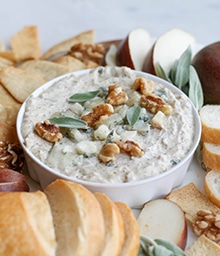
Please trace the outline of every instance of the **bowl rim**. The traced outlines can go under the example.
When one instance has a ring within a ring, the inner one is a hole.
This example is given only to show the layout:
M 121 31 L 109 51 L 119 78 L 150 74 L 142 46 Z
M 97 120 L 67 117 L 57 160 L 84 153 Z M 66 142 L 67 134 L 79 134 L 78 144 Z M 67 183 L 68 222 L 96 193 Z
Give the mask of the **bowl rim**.
M 177 87 L 161 78 L 151 74 L 142 71 L 132 70 L 134 72 L 139 76 L 146 77 L 154 81 L 161 83 L 173 92 L 180 94 L 184 97 L 190 102 L 192 109 L 194 121 L 194 125 L 195 133 L 193 139 L 193 143 L 190 149 L 181 161 L 174 166 L 168 170 L 162 173 L 144 179 L 132 181 L 125 183 L 112 183 L 104 182 L 106 183 L 99 182 L 87 181 L 68 176 L 57 171 L 50 167 L 45 164 L 32 153 L 24 144 L 24 139 L 21 133 L 21 127 L 23 118 L 25 111 L 26 103 L 31 96 L 37 97 L 42 91 L 47 89 L 51 86 L 56 82 L 65 78 L 67 78 L 73 75 L 78 76 L 88 73 L 94 69 L 85 69 L 77 71 L 68 73 L 55 78 L 45 83 L 38 88 L 28 96 L 21 106 L 18 113 L 16 121 L 16 128 L 18 139 L 22 147 L 25 152 L 33 161 L 39 165 L 44 169 L 52 174 L 57 176 L 60 178 L 67 179 L 76 182 L 80 183 L 83 185 L 93 187 L 107 187 L 112 188 L 137 186 L 138 185 L 150 183 L 167 176 L 172 174 L 174 172 L 186 162 L 188 161 L 190 157 L 194 154 L 199 144 L 201 135 L 201 124 L 198 110 L 196 109 L 194 105 L 188 97 Z

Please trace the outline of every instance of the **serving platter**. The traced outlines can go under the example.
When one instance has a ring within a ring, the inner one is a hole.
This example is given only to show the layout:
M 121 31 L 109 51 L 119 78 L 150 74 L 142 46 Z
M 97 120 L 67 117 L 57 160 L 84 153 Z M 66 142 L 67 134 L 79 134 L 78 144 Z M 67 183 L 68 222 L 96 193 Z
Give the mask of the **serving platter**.
M 181 186 L 183 186 L 191 182 L 193 182 L 202 192 L 203 190 L 205 172 L 202 168 L 196 156 L 195 156 L 189 167 L 188 171 L 183 182 Z M 40 185 L 29 177 L 27 181 L 31 191 L 41 190 L 41 189 Z M 190 227 L 188 227 L 188 234 L 187 243 L 186 248 L 196 240 L 196 236 L 192 233 L 192 231 Z M 104 46 L 106 49 L 113 43 L 117 45 L 121 42 L 121 39 L 117 39 L 111 41 L 101 42 Z M 195 48 L 194 50 L 193 48 L 193 54 L 194 54 L 203 46 L 198 44 L 197 44 Z M 141 209 L 133 209 L 133 211 L 136 217 L 137 217 L 140 212 Z M 25 170 L 25 175 L 29 175 L 26 167 Z M 152 37 L 152 44 L 155 40 L 154 37 L 153 39 Z

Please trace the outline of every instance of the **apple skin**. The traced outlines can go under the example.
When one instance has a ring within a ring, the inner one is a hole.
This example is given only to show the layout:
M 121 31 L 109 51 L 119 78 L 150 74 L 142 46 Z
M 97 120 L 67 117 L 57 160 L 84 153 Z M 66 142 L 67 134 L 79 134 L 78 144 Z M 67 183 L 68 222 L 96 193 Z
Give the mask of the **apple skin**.
M 23 174 L 13 170 L 5 168 L 0 168 L 0 192 L 5 192 L 24 191 L 29 191 L 29 187 L 26 182 L 26 181 L 28 178 L 27 176 Z
M 10 169 L 4 168 L 0 168 L 0 183 L 8 182 L 17 181 L 27 180 L 28 177 L 25 175 L 16 171 Z
M 137 219 L 140 231 L 140 234 L 145 235 L 152 238 L 152 239 L 161 238 L 166 240 L 172 242 L 178 246 L 184 251 L 186 245 L 187 239 L 187 224 L 184 213 L 178 205 L 171 201 L 167 199 L 156 199 L 151 201 L 150 201 L 144 205 L 144 207 L 139 215 Z
M 121 41 L 122 42 L 118 45 L 118 49 L 116 55 L 116 62 L 118 66 L 126 66 L 132 68 L 130 69 L 135 69 L 133 62 L 131 58 L 131 56 L 129 46 L 128 39 L 129 41 L 129 34 L 125 39 Z
M 0 192 L 20 192 L 24 191 L 25 192 L 29 192 L 29 187 L 27 183 L 23 180 L 19 180 L 21 181 L 16 181 L 0 183 Z
M 170 70 L 177 59 L 181 58 L 180 57 L 183 53 L 188 47 L 194 48 L 195 40 L 194 36 L 193 36 L 189 33 L 181 29 L 176 28 L 172 28 L 174 29 L 169 30 L 158 37 L 151 48 L 148 52 L 144 60 L 142 68 L 143 71 L 151 74 L 156 75 L 155 66 L 156 64 L 160 64 L 166 74 L 169 74 Z
M 150 74 L 155 75 L 156 75 L 156 74 L 153 63 L 153 53 L 155 45 L 155 42 L 147 54 L 144 61 L 142 71 L 143 71 Z
M 220 104 L 220 49 L 220 42 L 216 42 L 206 46 L 203 48 L 193 57 L 192 64 L 196 70 L 200 80 L 202 86 L 204 97 L 204 104 Z
M 151 42 L 150 35 L 147 30 L 141 28 L 138 28 L 131 30 L 121 43 L 118 45 L 116 55 L 116 64 L 119 66 L 126 66 L 134 70 L 138 70 L 141 71 L 143 66 L 144 60 L 151 46 Z

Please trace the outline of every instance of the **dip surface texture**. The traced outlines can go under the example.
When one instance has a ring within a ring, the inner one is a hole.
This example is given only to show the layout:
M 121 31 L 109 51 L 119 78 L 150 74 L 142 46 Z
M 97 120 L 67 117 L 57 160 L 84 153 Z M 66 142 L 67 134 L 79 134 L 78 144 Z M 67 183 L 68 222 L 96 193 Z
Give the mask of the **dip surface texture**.
M 141 92 L 131 88 L 137 76 L 130 68 L 101 67 L 87 73 L 77 76 L 71 75 L 56 82 L 46 90 L 44 90 L 36 97 L 32 95 L 28 98 L 22 125 L 22 134 L 24 138 L 26 147 L 38 158 L 44 163 L 58 172 L 78 179 L 95 182 L 108 183 L 121 183 L 141 180 L 159 174 L 168 170 L 183 159 L 192 145 L 194 134 L 194 123 L 192 107 L 186 96 L 178 94 L 172 92 L 161 84 L 153 82 L 154 89 L 153 94 L 162 99 L 167 104 L 173 108 L 170 114 L 162 114 L 162 119 L 159 117 L 159 123 L 162 127 L 154 127 L 152 120 L 156 114 L 140 105 Z M 97 122 L 96 126 L 85 129 L 70 128 L 60 128 L 64 137 L 61 141 L 54 143 L 49 142 L 43 139 L 35 133 L 34 128 L 37 122 L 42 122 L 53 117 L 65 116 L 79 118 L 92 112 L 94 107 L 106 103 L 109 85 L 119 85 L 122 90 L 126 92 L 127 98 L 125 104 L 113 106 L 114 113 L 106 117 L 106 116 Z M 105 144 L 109 142 L 114 143 L 124 143 L 127 141 L 131 141 L 140 146 L 143 156 L 133 156 L 121 150 L 119 154 L 114 155 L 114 161 L 104 162 L 100 161 L 99 156 L 100 151 Z M 81 103 L 68 101 L 69 97 L 77 93 L 91 92 L 99 90 L 100 94 L 85 102 Z M 131 125 L 128 121 L 127 113 L 133 106 L 138 106 L 140 111 L 138 119 Z

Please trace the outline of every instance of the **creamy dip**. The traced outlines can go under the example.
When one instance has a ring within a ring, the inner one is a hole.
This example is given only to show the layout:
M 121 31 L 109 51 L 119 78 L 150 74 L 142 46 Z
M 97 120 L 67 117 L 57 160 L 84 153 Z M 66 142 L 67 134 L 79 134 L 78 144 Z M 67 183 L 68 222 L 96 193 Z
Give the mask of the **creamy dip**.
M 140 92 L 132 89 L 132 85 L 138 76 L 130 69 L 125 67 L 99 67 L 99 68 L 79 76 L 71 75 L 56 82 L 37 96 L 30 96 L 27 101 L 22 127 L 22 134 L 24 138 L 26 147 L 38 158 L 44 163 L 58 172 L 78 179 L 95 182 L 108 183 L 120 183 L 140 180 L 165 172 L 178 163 L 184 158 L 192 145 L 194 134 L 194 123 L 192 107 L 186 96 L 182 94 L 177 94 L 172 92 L 161 84 L 154 82 L 154 95 L 156 95 L 172 107 L 172 113 L 167 115 L 163 115 L 163 127 L 158 128 L 152 125 L 151 120 L 155 115 L 141 106 L 140 116 L 134 124 L 129 124 L 126 114 L 131 107 L 139 105 L 140 97 Z M 35 133 L 34 128 L 37 122 L 42 122 L 56 116 L 64 116 L 80 118 L 85 115 L 91 112 L 94 106 L 105 103 L 105 93 L 108 92 L 108 86 L 117 84 L 129 95 L 126 103 L 118 106 L 114 106 L 114 113 L 102 122 L 96 127 L 88 127 L 88 129 L 66 128 L 60 128 L 64 136 L 61 141 L 54 143 L 49 142 L 43 139 Z M 98 155 L 103 145 L 107 143 L 109 139 L 113 142 L 130 140 L 136 142 L 144 152 L 141 157 L 131 156 L 125 152 L 121 152 L 115 155 L 115 160 L 107 163 L 100 162 Z M 98 95 L 88 101 L 81 103 L 68 101 L 69 97 L 77 93 L 82 93 L 90 91 L 101 90 L 103 95 Z

